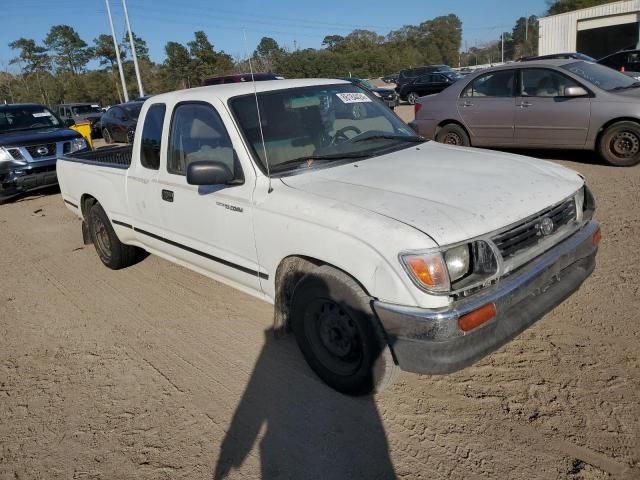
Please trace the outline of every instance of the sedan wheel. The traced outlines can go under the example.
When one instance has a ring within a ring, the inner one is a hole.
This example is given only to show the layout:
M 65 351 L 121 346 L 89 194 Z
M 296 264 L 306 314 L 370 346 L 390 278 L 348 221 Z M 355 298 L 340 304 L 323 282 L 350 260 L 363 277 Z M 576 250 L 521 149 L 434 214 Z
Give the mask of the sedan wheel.
M 417 101 L 419 97 L 419 95 L 418 94 L 414 92 L 410 92 L 407 97 L 409 104 L 414 105 Z
M 110 133 L 107 128 L 105 128 L 102 130 L 102 134 L 103 138 L 107 144 L 109 144 L 113 143 L 113 139 Z
M 607 162 L 615 166 L 632 166 L 640 163 L 640 125 L 633 122 L 619 122 L 609 127 L 604 133 L 599 143 L 599 149 L 602 156 Z
M 464 128 L 457 124 L 453 123 L 450 123 L 443 126 L 438 132 L 436 136 L 436 141 L 444 144 L 460 146 L 470 146 L 471 144 L 469 137 Z

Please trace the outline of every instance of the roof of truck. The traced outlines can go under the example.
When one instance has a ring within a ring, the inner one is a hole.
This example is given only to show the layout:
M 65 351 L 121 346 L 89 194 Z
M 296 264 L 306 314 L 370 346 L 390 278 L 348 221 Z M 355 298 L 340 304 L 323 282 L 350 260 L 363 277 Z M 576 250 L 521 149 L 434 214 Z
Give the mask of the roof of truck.
M 160 102 L 170 100 L 194 100 L 201 99 L 203 95 L 214 95 L 224 101 L 232 97 L 254 93 L 254 89 L 259 93 L 263 92 L 303 87 L 328 85 L 337 84 L 350 84 L 344 80 L 332 79 L 294 79 L 292 80 L 272 80 L 252 82 L 242 82 L 193 88 L 165 93 L 153 96 L 153 102 Z

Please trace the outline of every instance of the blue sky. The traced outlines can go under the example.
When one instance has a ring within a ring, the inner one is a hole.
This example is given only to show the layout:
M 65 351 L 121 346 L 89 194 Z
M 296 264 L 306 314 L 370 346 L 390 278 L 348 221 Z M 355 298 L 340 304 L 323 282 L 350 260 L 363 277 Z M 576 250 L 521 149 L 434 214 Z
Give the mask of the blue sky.
M 272 36 L 283 46 L 304 48 L 319 47 L 324 36 L 330 34 L 345 35 L 355 28 L 365 28 L 383 34 L 407 24 L 416 24 L 434 17 L 451 13 L 458 15 L 463 23 L 463 48 L 497 38 L 502 30 L 509 31 L 518 17 L 531 14 L 542 15 L 546 8 L 546 0 L 407 0 L 401 1 L 321 0 L 317 2 L 306 0 L 237 0 L 233 2 L 219 2 L 203 0 L 127 0 L 133 30 L 148 42 L 152 60 L 163 61 L 165 43 L 170 40 L 185 43 L 191 39 L 195 30 L 204 30 L 216 49 L 221 49 L 235 57 L 244 55 L 245 51 L 253 51 L 261 36 Z M 104 0 L 0 0 L 2 4 L 2 27 L 0 33 L 0 69 L 16 54 L 6 44 L 20 37 L 33 38 L 41 42 L 53 24 L 68 24 L 74 28 L 89 45 L 95 37 L 102 33 L 110 33 Z M 117 36 L 121 38 L 125 30 L 122 0 L 110 0 Z M 248 38 L 245 44 L 243 30 Z

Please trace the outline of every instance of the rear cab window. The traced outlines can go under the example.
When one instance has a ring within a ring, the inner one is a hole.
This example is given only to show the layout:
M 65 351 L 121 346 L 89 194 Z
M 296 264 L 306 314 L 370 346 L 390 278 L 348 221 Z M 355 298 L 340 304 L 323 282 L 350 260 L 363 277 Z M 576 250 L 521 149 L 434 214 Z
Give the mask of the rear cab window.
M 166 111 L 166 104 L 154 104 L 149 109 L 145 117 L 141 140 L 140 153 L 141 164 L 145 168 L 153 170 L 159 170 L 160 162 L 160 155 L 162 135 L 164 119 Z

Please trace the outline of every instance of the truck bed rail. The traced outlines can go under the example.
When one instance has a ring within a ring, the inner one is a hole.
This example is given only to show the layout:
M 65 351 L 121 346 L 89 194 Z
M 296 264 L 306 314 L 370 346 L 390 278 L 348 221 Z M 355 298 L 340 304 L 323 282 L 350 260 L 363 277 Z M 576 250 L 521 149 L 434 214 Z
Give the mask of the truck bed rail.
M 94 150 L 83 151 L 65 155 L 60 159 L 73 162 L 83 163 L 116 168 L 128 169 L 131 163 L 132 155 L 132 146 L 127 146 L 107 147 Z

